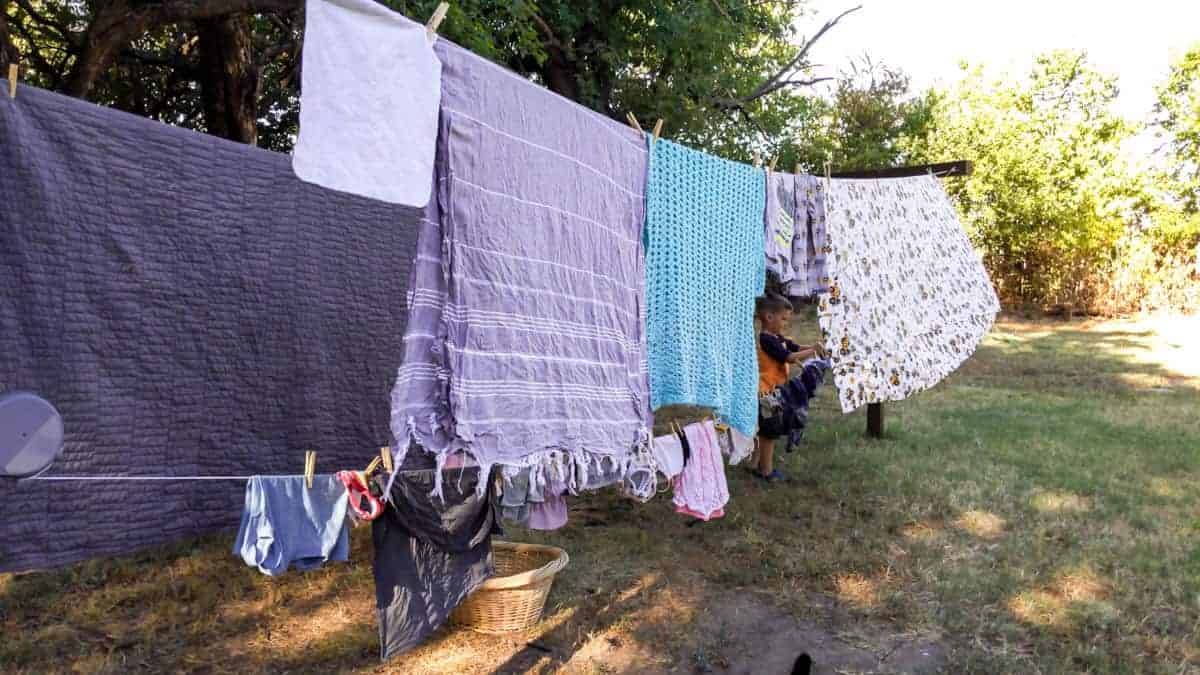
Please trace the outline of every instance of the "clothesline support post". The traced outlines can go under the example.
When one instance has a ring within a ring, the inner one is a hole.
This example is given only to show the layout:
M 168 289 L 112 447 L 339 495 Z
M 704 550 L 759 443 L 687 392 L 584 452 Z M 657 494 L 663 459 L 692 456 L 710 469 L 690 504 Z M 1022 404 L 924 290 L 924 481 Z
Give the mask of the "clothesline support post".
M 867 407 L 867 436 L 873 438 L 882 438 L 884 430 L 884 412 L 882 403 L 869 403 Z

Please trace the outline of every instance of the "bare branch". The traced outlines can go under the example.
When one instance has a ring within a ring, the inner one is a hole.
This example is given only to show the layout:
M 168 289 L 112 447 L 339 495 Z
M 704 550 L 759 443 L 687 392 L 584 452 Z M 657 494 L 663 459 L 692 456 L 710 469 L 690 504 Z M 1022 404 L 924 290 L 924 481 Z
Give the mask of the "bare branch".
M 830 81 L 837 78 L 831 77 L 820 77 L 804 80 L 784 80 L 776 83 L 764 91 L 758 98 L 768 95 L 778 90 L 791 86 L 813 86 L 822 82 Z
M 812 47 L 831 29 L 835 26 L 846 16 L 861 9 L 862 4 L 845 11 L 827 22 L 808 40 L 802 46 L 799 51 L 776 75 L 769 79 L 754 92 L 744 99 L 748 102 L 760 97 L 772 86 L 803 63 Z

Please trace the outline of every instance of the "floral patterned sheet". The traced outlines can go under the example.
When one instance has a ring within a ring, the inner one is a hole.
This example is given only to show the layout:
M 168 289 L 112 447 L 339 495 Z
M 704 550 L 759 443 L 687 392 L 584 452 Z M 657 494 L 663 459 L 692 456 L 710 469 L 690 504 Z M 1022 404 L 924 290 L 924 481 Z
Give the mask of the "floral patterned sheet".
M 901 400 L 938 383 L 968 358 L 992 325 L 999 309 L 998 299 L 978 253 L 972 247 L 945 192 L 936 177 L 921 177 L 879 180 L 835 179 L 830 182 L 827 198 L 827 236 L 832 251 L 827 262 L 829 289 L 820 296 L 818 315 L 825 342 L 831 353 L 832 371 L 844 413 L 868 403 Z

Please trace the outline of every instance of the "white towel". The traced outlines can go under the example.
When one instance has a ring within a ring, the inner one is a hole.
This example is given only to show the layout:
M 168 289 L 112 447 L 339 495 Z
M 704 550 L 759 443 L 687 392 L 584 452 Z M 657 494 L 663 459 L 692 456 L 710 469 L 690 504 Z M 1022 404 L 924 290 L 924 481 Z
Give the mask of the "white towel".
M 393 203 L 421 207 L 427 204 L 431 191 L 439 106 L 441 66 L 427 38 L 425 27 L 370 0 L 307 0 L 305 35 L 302 57 L 302 87 L 299 134 L 293 154 L 293 169 L 300 179 L 326 187 Z

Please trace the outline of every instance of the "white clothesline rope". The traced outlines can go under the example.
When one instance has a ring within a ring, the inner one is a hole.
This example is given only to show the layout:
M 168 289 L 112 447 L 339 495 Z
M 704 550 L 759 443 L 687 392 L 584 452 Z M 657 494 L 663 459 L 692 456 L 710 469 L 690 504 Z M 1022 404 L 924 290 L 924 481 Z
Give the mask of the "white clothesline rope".
M 173 481 L 212 480 L 247 480 L 254 476 L 244 476 L 43 476 L 36 476 L 20 480 L 57 481 Z M 281 476 L 261 476 L 264 477 L 285 477 Z M 298 477 L 303 474 L 293 474 Z
M 215 480 L 248 480 L 254 477 L 281 478 L 288 477 L 303 477 L 303 474 L 254 474 L 256 475 L 233 476 L 36 476 L 17 479 L 21 482 L 26 481 L 192 481 Z M 407 474 L 424 473 L 435 469 L 421 469 L 401 470 L 396 473 Z M 449 471 L 471 467 L 444 468 L 444 471 Z M 318 476 L 335 474 L 313 474 Z

